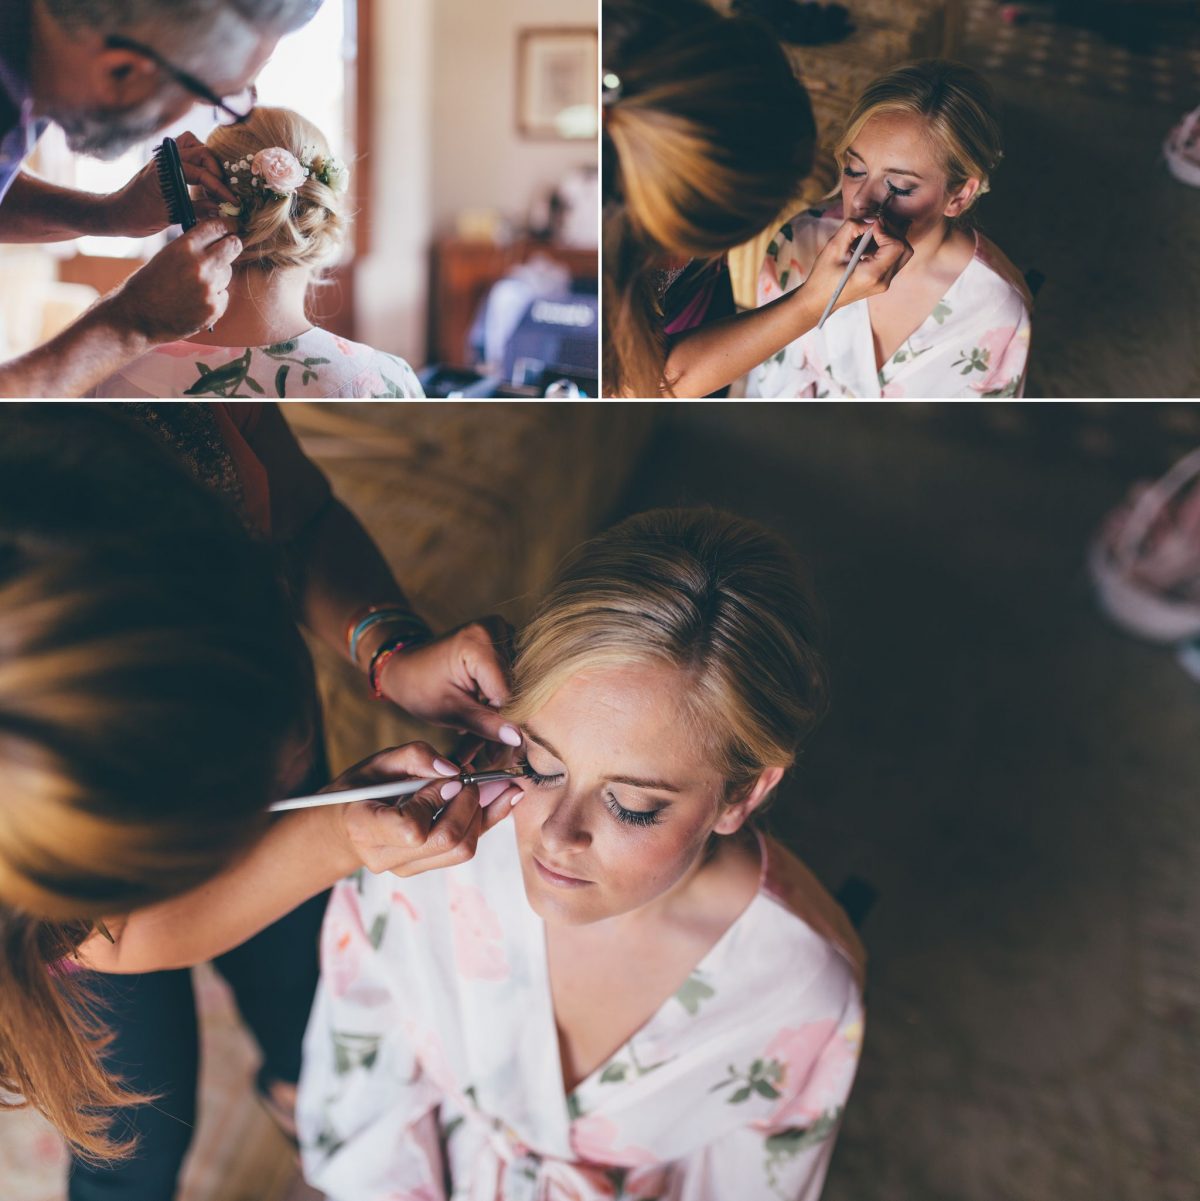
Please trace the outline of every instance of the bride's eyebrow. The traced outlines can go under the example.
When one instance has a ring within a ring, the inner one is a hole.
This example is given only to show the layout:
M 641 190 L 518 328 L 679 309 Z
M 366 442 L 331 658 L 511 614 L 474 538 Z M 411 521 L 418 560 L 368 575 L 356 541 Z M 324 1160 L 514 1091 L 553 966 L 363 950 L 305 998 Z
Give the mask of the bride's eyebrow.
M 624 776 L 613 776 L 608 779 L 613 783 L 618 783 L 647 790 L 679 793 L 684 791 L 681 787 L 662 780 L 648 779 Z M 538 734 L 526 723 L 523 728 L 527 738 L 541 747 L 561 762 L 566 762 L 562 755 L 543 737 Z
M 561 762 L 565 762 L 560 752 L 547 740 L 543 737 L 538 735 L 527 723 L 523 728 L 527 737 L 552 755 Z
M 890 167 L 886 169 L 886 173 L 903 175 L 922 180 L 922 176 L 909 170 L 895 167 Z M 846 153 L 865 163 L 861 156 L 852 148 L 847 148 Z

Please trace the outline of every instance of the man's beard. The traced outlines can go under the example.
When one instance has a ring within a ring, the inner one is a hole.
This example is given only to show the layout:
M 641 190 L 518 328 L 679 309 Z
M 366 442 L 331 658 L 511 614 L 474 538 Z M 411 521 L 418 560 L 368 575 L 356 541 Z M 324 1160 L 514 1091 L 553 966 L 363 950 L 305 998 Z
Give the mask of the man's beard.
M 68 147 L 72 152 L 104 160 L 115 160 L 135 146 L 151 139 L 163 124 L 162 112 L 146 104 L 132 110 L 112 112 L 66 113 L 49 113 L 51 119 L 62 128 Z

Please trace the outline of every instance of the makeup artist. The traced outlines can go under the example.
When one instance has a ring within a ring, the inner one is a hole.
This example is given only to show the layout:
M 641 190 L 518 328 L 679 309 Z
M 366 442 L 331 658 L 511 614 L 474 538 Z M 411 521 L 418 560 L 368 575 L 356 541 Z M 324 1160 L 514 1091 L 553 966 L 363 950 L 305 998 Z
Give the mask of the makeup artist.
M 50 185 L 21 168 L 49 123 L 59 125 L 72 151 L 111 159 L 177 121 L 197 103 L 211 105 L 219 119 L 235 122 L 247 116 L 255 102 L 253 82 L 281 36 L 308 22 L 323 0 L 0 0 L 0 243 L 60 242 L 84 235 L 146 237 L 164 229 L 169 221 L 152 162 L 115 194 L 96 195 Z M 155 345 L 185 337 L 213 323 L 224 311 L 232 263 L 242 248 L 224 220 L 205 219 L 162 251 L 48 343 L 0 366 L 0 396 L 78 396 Z M 232 202 L 209 151 L 190 134 L 179 139 L 186 179 Z
M 329 885 L 360 866 L 409 874 L 467 859 L 481 834 L 508 812 L 517 790 L 494 784 L 484 811 L 479 789 L 450 780 L 421 794 L 402 814 L 381 805 L 336 805 L 265 819 L 269 799 L 317 790 L 325 779 L 312 670 L 296 622 L 360 667 L 364 687 L 420 718 L 513 746 L 521 736 L 494 711 L 508 694 L 500 623 L 481 620 L 436 637 L 413 610 L 375 544 L 302 451 L 274 404 L 21 406 L 9 414 L 0 448 L 0 901 L 0 1087 L 35 1103 L 73 1143 L 70 1201 L 171 1201 L 195 1120 L 198 1045 L 191 974 L 176 968 L 214 956 L 264 1054 L 257 1092 L 285 1132 L 290 1128 L 301 1041 L 318 975 L 317 937 Z M 380 753 L 339 777 L 341 788 L 404 776 L 454 776 L 458 769 L 423 743 Z M 172 899 L 202 890 L 204 922 L 182 921 Z M 84 945 L 84 963 L 119 975 L 80 971 L 74 952 Z M 153 1096 L 154 1104 L 127 1105 L 130 1096 Z M 107 923 L 113 944 L 96 931 L 97 918 Z
M 836 307 L 884 292 L 913 252 L 901 233 L 869 213 L 843 223 L 824 244 L 803 287 L 764 307 L 736 314 L 725 255 L 761 232 L 794 200 L 811 168 L 816 132 L 808 96 L 774 35 L 756 21 L 719 14 L 706 0 L 605 0 L 603 7 L 603 277 L 604 299 L 603 372 L 605 392 L 613 396 L 710 395 L 779 351 L 817 323 L 842 274 L 854 241 L 869 230 L 876 242 L 853 273 Z

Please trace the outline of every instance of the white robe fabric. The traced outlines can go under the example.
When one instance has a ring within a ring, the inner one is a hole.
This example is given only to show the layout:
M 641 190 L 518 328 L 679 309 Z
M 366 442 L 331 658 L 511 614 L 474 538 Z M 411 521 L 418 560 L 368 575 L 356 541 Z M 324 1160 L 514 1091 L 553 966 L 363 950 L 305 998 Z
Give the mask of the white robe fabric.
M 634 1036 L 570 1094 L 565 1094 L 547 968 L 544 926 L 525 899 L 512 823 L 505 822 L 482 841 L 472 862 L 407 880 L 362 872 L 335 887 L 322 937 L 322 978 L 306 1038 L 298 1114 L 306 1177 L 336 1201 L 817 1201 L 856 1068 L 862 1037 L 862 948 L 839 907 L 795 858 L 771 839 L 760 840 L 764 864 L 759 893 L 680 987 Z
M 247 399 L 338 398 L 422 398 L 425 392 L 407 361 L 315 327 L 295 338 L 265 347 L 217 347 L 182 341 L 156 347 L 101 384 L 92 395 L 109 398 L 243 398 Z
M 748 374 L 747 396 L 779 398 L 974 398 L 1023 396 L 1031 333 L 1029 292 L 1015 268 L 987 238 L 977 232 L 974 257 L 919 327 L 878 370 L 867 300 L 860 300 L 834 311 L 820 330 L 810 330 Z M 830 209 L 800 214 L 784 225 L 769 245 L 758 281 L 757 300 L 759 307 L 801 286 L 822 247 L 843 223 L 840 204 Z

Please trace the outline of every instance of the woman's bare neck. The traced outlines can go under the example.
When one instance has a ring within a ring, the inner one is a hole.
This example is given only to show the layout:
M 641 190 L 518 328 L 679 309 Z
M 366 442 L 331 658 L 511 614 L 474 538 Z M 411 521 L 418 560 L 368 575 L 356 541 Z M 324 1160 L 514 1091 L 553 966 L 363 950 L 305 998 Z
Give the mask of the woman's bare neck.
M 246 347 L 273 345 L 296 337 L 312 328 L 304 307 L 311 276 L 307 269 L 267 270 L 252 266 L 240 266 L 235 269 L 229 288 L 229 303 L 225 313 L 211 330 L 201 330 L 189 340 L 202 345 Z

